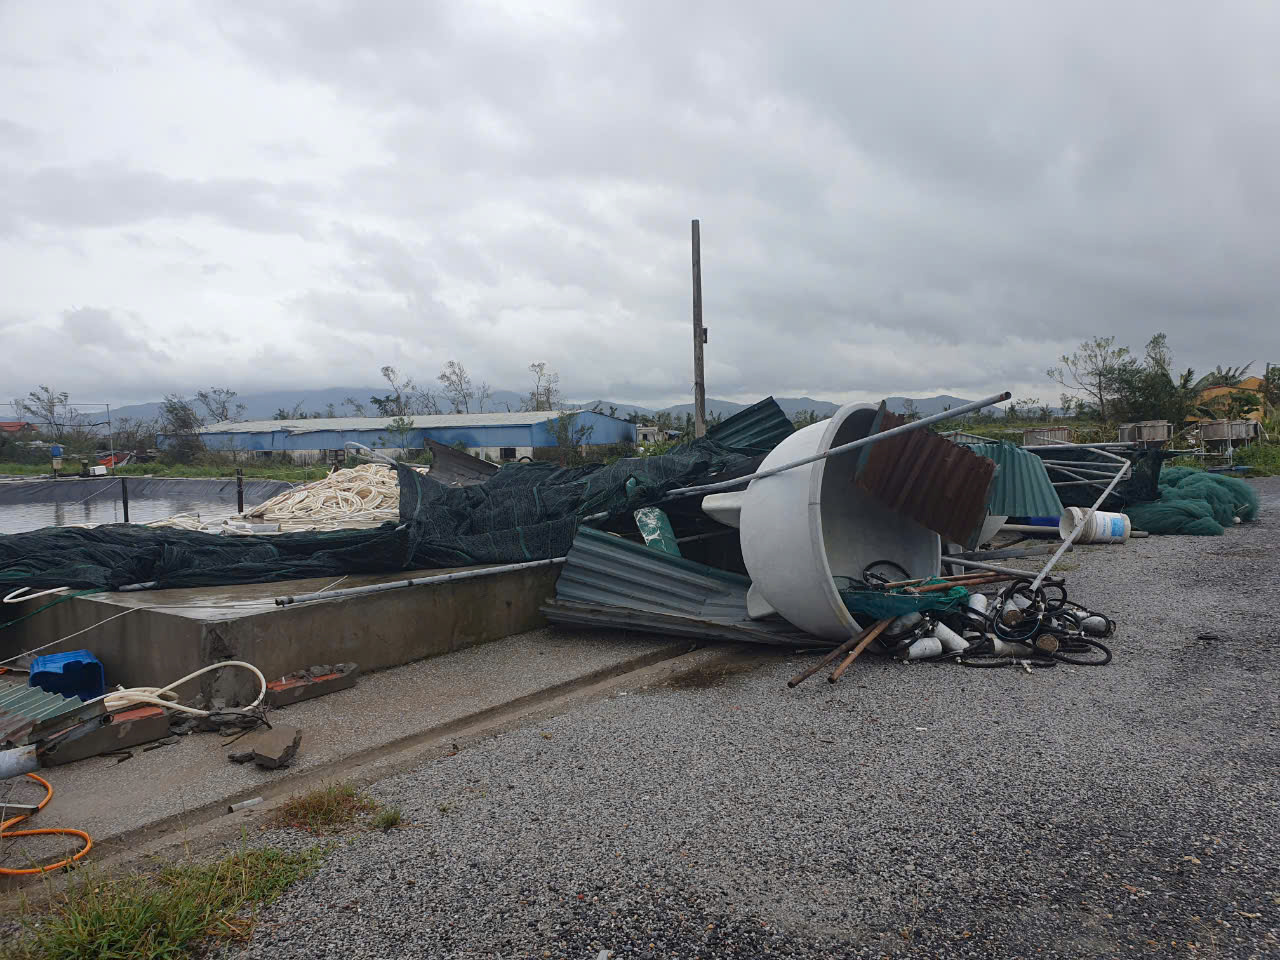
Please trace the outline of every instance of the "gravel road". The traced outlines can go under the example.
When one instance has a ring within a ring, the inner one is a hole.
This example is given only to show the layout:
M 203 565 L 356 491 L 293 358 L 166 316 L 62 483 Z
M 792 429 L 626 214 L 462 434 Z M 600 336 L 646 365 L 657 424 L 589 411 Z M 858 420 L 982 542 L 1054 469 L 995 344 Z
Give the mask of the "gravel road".
M 1280 586 L 1280 480 L 1257 481 L 1264 495 L 1262 520 L 1217 538 L 1155 538 L 1075 554 L 1071 596 L 1120 621 L 1110 667 L 976 670 L 952 665 L 904 665 L 868 657 L 833 687 L 820 676 L 791 692 L 784 683 L 806 660 L 781 657 L 750 672 L 616 695 L 380 783 L 371 792 L 384 803 L 401 805 L 408 825 L 385 834 L 364 834 L 334 852 L 319 873 L 269 908 L 242 958 L 541 957 L 595 958 L 605 949 L 617 957 L 943 957 L 1280 956 L 1280 808 L 1275 615 Z

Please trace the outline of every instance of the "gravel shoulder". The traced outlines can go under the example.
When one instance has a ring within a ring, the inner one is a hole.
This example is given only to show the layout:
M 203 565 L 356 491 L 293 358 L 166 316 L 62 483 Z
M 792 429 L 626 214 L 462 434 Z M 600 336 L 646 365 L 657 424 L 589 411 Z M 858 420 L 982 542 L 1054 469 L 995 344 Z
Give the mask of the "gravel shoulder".
M 1114 662 L 1106 668 L 973 670 L 953 665 L 905 665 L 868 657 L 834 687 L 817 678 L 791 692 L 784 683 L 806 659 L 780 657 L 751 672 L 620 693 L 377 783 L 370 792 L 382 803 L 401 806 L 406 826 L 355 838 L 263 915 L 253 939 L 233 954 L 241 958 L 384 957 L 614 957 L 943 957 L 1280 956 L 1280 807 L 1275 614 L 1280 587 L 1280 479 L 1256 482 L 1264 496 L 1262 519 L 1219 538 L 1156 538 L 1075 554 L 1070 596 L 1119 620 Z

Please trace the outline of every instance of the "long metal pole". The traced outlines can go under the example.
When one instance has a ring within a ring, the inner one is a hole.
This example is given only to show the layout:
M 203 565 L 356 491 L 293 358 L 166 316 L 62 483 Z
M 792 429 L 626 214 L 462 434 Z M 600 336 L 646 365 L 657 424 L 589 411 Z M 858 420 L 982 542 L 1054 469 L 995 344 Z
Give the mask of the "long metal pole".
M 1032 591 L 1037 590 L 1048 574 L 1061 557 L 1071 546 L 1097 510 L 1124 476 L 1127 468 L 1122 467 L 1086 514 L 1036 577 L 1031 586 Z
M 933 423 L 955 418 L 1000 402 L 1010 399 L 1011 393 L 1004 392 L 883 431 L 804 458 L 738 478 L 717 483 L 676 489 L 669 492 L 667 497 L 709 493 L 730 489 L 760 479 L 872 444 L 884 439 L 922 428 Z
M 299 603 L 363 595 L 422 585 L 459 581 L 503 573 L 556 565 L 564 563 L 567 557 L 549 559 L 490 567 L 474 570 L 369 585 L 365 586 L 275 598 L 276 605 L 283 606 Z
M 705 340 L 705 331 L 703 327 L 703 316 L 700 247 L 700 221 L 694 218 L 691 229 L 692 249 L 693 323 L 694 390 L 695 437 L 703 437 L 706 431 L 705 410 L 704 348 Z

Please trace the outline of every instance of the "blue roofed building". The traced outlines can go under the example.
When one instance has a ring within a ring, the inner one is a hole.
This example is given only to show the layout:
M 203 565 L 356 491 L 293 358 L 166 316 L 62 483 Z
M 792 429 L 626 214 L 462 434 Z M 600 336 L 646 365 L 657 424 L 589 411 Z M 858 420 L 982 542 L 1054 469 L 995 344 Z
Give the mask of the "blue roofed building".
M 215 423 L 204 427 L 197 433 L 208 450 L 237 451 L 265 457 L 287 453 L 296 463 L 318 459 L 327 451 L 343 449 L 346 442 L 353 441 L 378 450 L 422 449 L 424 437 L 449 446 L 462 445 L 470 454 L 500 462 L 539 457 L 537 451 L 557 447 L 551 423 L 563 415 L 575 417 L 574 428 L 590 427 L 585 443 L 590 446 L 636 442 L 636 427 L 629 422 L 590 411 L 538 411 L 526 412 L 430 415 L 405 418 L 413 424 L 401 430 L 391 425 L 391 418 L 373 417 L 318 418 Z M 168 440 L 162 433 L 157 441 L 163 450 Z

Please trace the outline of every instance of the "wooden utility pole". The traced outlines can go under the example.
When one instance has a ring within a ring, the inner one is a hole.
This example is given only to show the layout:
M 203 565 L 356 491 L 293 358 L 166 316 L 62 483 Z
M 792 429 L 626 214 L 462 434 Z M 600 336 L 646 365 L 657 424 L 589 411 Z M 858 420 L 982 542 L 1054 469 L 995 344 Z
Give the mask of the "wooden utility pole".
M 692 254 L 694 375 L 695 437 L 703 437 L 706 431 L 704 361 L 704 346 L 707 340 L 706 332 L 702 322 L 702 298 L 700 252 L 700 222 L 695 218 L 692 222 Z

